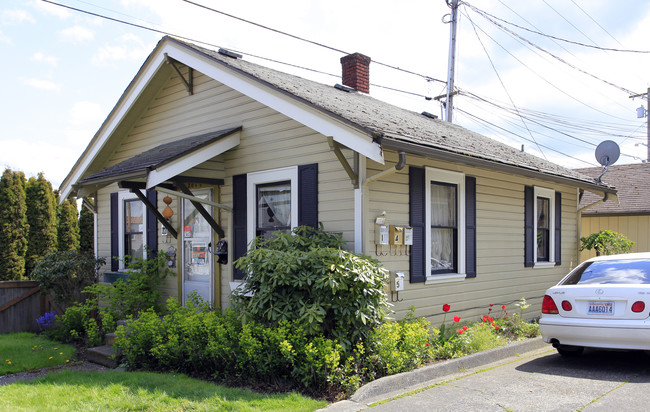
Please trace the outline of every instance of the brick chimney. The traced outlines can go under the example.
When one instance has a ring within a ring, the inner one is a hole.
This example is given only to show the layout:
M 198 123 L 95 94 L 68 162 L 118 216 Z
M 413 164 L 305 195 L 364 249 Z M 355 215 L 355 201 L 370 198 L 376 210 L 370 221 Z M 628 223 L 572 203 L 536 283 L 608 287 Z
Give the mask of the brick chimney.
M 342 79 L 343 85 L 353 88 L 360 92 L 369 93 L 369 65 L 371 61 L 370 57 L 358 53 L 354 53 L 343 57 L 340 59 L 342 66 Z

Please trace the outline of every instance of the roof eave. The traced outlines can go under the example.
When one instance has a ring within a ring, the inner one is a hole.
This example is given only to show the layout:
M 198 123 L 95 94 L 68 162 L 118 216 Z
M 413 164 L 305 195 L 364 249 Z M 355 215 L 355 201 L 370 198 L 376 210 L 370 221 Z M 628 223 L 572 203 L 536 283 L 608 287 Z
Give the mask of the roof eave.
M 611 187 L 588 182 L 565 176 L 552 174 L 536 170 L 521 166 L 514 165 L 453 152 L 426 145 L 408 142 L 390 137 L 385 136 L 382 142 L 382 146 L 386 149 L 401 151 L 412 154 L 421 155 L 436 159 L 465 164 L 469 166 L 473 166 L 487 168 L 504 172 L 517 174 L 533 178 L 539 178 L 557 183 L 567 184 L 598 193 L 606 194 L 610 196 L 616 197 L 617 190 Z

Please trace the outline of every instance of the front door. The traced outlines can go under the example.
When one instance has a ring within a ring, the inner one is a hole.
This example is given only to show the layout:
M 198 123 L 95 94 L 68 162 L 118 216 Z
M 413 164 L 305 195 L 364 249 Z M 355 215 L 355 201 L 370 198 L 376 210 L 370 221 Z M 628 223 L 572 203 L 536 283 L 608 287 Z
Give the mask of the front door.
M 204 217 L 199 213 L 190 200 L 183 199 L 182 204 L 183 213 L 182 239 L 183 245 L 182 250 L 183 304 L 187 299 L 188 295 L 195 291 L 204 301 L 213 303 L 213 272 L 212 245 L 212 229 Z M 205 200 L 212 201 L 212 193 L 211 189 L 194 190 L 194 196 Z M 204 204 L 204 208 L 212 214 L 212 207 Z

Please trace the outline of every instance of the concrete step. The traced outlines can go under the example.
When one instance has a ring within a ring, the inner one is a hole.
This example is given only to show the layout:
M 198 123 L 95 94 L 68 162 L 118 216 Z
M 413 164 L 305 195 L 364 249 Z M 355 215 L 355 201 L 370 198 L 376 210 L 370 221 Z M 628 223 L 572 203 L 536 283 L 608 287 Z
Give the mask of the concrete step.
M 104 345 L 97 347 L 87 349 L 87 357 L 88 361 L 102 365 L 111 368 L 117 368 L 117 362 L 114 358 L 115 352 L 111 345 Z
M 105 334 L 105 339 L 106 345 L 112 345 L 115 343 L 116 335 L 115 333 L 109 333 Z

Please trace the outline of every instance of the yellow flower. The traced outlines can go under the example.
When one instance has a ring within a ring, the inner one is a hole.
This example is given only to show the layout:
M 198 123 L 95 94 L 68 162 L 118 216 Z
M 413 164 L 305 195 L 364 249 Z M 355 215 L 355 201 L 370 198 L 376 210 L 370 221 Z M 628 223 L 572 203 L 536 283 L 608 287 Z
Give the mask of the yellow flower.
M 10 361 L 8 361 L 8 364 L 10 365 L 13 363 Z
M 63 352 L 60 352 L 60 355 L 63 355 Z
M 48 358 L 50 359 L 54 358 L 52 357 L 52 356 Z
M 69 363 L 69 360 L 66 360 L 66 363 Z

